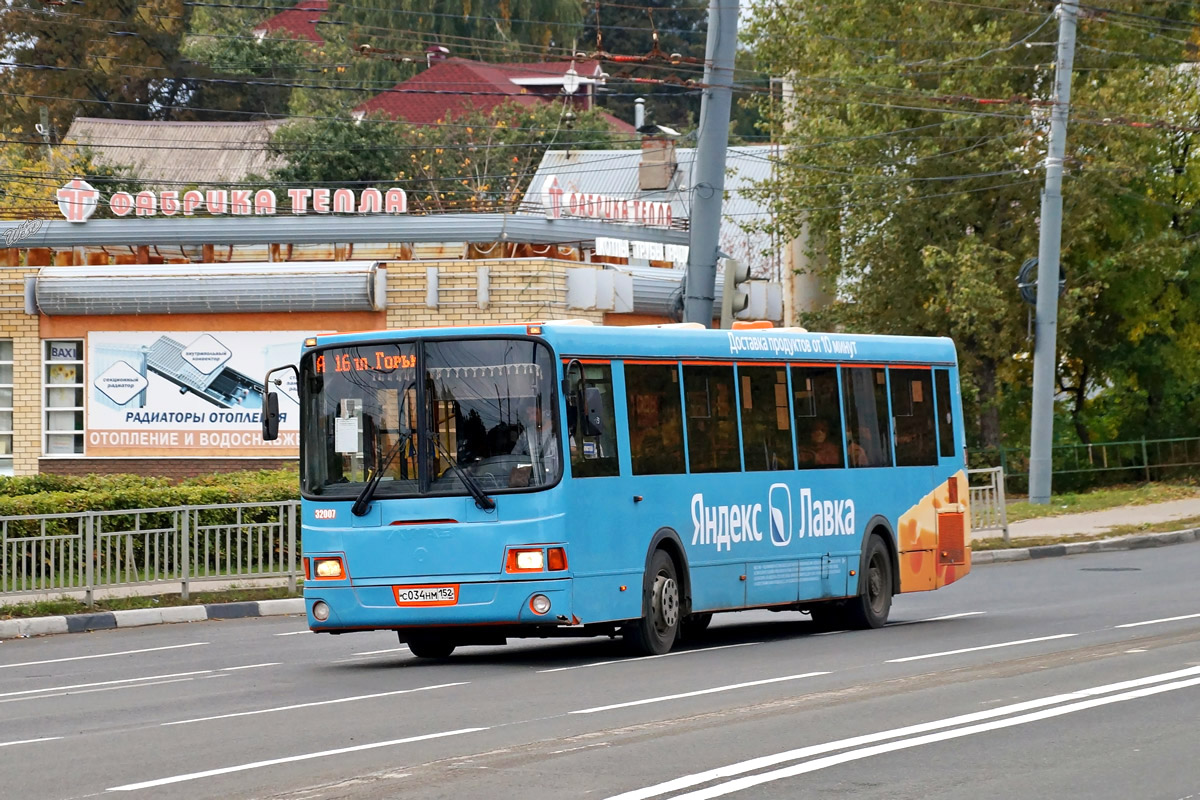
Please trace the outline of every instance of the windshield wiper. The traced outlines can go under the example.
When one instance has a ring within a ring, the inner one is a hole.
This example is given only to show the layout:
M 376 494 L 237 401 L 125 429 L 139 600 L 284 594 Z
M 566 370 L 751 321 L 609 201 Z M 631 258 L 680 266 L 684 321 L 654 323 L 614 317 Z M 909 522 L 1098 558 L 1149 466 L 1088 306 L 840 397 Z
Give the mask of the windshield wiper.
M 458 465 L 456 460 L 450 455 L 436 433 L 428 430 L 427 434 L 431 437 L 446 459 L 448 463 L 454 470 L 473 498 L 477 507 L 489 512 L 495 508 L 495 502 L 484 491 L 475 478 L 467 473 Z
M 374 471 L 353 505 L 351 510 L 353 515 L 361 517 L 365 515 L 380 479 L 391 463 L 411 438 L 415 431 L 411 430 L 399 439 L 388 452 L 379 466 Z

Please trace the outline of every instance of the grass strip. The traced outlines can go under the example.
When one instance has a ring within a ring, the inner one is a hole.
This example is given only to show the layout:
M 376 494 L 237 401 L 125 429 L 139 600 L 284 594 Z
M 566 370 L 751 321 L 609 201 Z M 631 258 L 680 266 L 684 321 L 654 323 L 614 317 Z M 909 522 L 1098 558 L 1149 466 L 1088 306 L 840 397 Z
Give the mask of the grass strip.
M 289 594 L 286 587 L 267 587 L 263 588 L 235 588 L 223 591 L 191 592 L 186 600 L 178 593 L 97 599 L 94 607 L 88 607 L 84 601 L 66 598 L 0 606 L 0 619 L 28 618 L 109 611 L 252 601 L 290 598 L 299 594 Z

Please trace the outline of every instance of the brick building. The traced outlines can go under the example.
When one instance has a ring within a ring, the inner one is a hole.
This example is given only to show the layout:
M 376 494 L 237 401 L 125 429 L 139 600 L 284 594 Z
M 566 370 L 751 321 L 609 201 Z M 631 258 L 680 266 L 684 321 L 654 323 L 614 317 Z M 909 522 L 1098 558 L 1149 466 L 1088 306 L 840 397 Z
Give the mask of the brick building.
M 0 474 L 131 472 L 178 476 L 221 470 L 270 467 L 296 458 L 295 435 L 282 447 L 262 442 L 256 431 L 264 370 L 293 360 L 303 338 L 315 332 L 522 322 L 576 317 L 610 325 L 669 322 L 659 306 L 639 312 L 633 277 L 591 260 L 597 236 L 651 239 L 679 248 L 688 241 L 685 230 L 530 214 L 417 216 L 376 214 L 170 219 L 140 219 L 131 211 L 127 219 L 9 223 L 11 248 L 0 249 Z M 153 201 L 163 209 L 163 192 Z

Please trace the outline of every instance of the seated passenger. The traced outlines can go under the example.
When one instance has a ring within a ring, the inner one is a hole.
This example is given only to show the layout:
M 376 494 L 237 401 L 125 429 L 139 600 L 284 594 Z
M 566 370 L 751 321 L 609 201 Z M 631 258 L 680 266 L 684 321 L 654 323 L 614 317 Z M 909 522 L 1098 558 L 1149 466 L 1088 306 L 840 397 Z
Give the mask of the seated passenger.
M 820 466 L 841 466 L 840 446 L 829 437 L 829 426 L 827 420 L 816 420 L 810 431 L 810 442 L 799 447 L 798 454 L 801 465 Z

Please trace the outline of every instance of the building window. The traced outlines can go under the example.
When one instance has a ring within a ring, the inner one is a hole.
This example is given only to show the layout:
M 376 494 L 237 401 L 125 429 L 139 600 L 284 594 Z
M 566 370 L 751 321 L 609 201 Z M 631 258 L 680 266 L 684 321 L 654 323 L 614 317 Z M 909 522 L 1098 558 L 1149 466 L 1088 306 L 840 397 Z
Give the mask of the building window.
M 83 392 L 83 343 L 79 340 L 49 340 L 44 342 L 43 398 L 44 414 L 44 451 L 46 455 L 77 455 L 83 453 L 84 425 Z
M 13 361 L 13 341 L 9 339 L 0 339 L 0 475 L 9 476 L 13 475 L 14 464 L 13 459 L 13 400 L 14 396 Z

